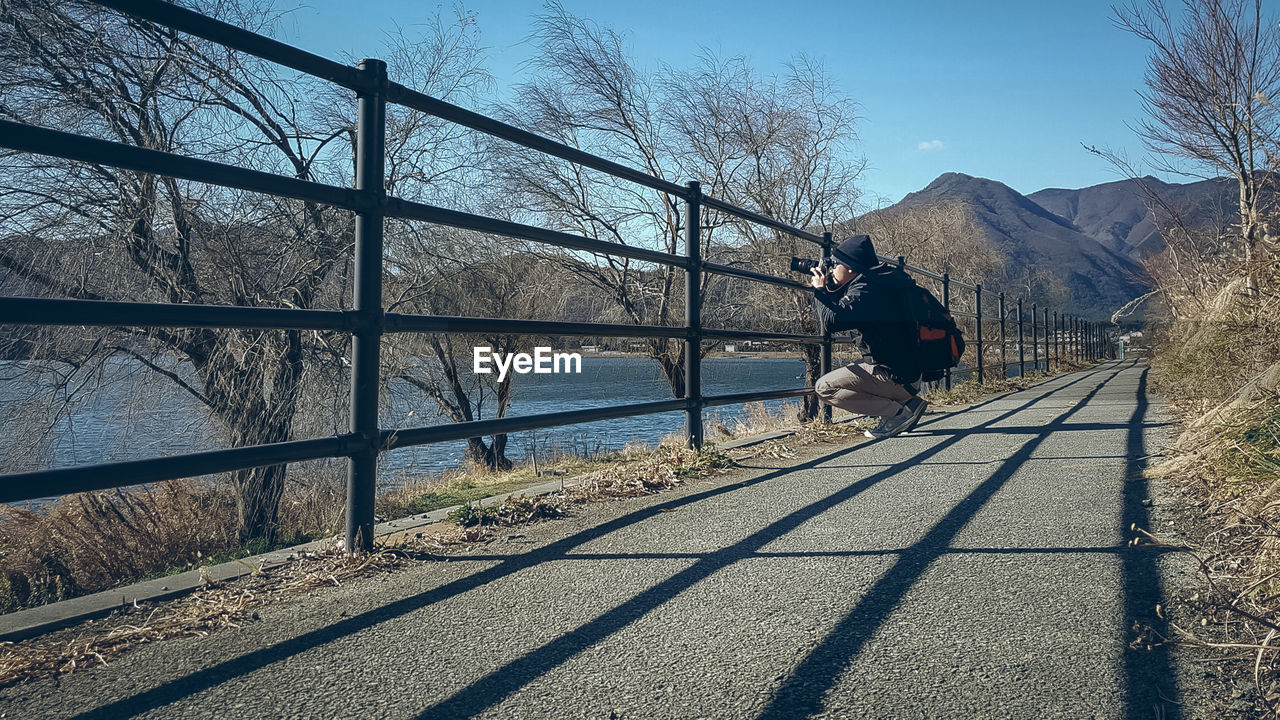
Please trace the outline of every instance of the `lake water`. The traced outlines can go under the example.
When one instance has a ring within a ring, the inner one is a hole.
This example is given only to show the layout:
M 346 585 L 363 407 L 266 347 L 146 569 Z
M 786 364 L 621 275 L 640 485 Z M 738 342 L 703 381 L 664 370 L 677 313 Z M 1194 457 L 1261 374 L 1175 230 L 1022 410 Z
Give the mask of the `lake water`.
M 46 417 L 53 396 L 27 379 L 15 378 L 18 363 L 5 364 L 0 371 L 0 447 L 4 473 L 148 458 L 225 447 L 216 424 L 193 398 L 168 381 L 138 370 L 136 365 L 120 360 L 106 365 L 102 390 L 86 395 L 58 416 Z M 656 363 L 650 359 L 625 357 L 585 357 L 580 374 L 519 375 L 509 417 L 613 406 L 672 398 L 670 390 Z M 543 458 L 555 450 L 591 453 L 621 448 L 629 442 L 655 443 L 684 427 L 684 412 L 672 412 L 511 434 L 508 443 L 508 457 L 522 461 L 534 450 Z M 802 387 L 804 367 L 799 359 L 705 359 L 702 366 L 703 392 L 708 395 Z M 380 480 L 391 484 L 404 474 L 446 470 L 462 462 L 465 442 L 457 441 L 388 451 L 380 456 Z M 393 386 L 392 401 L 382 414 L 382 427 L 389 429 L 441 424 L 434 402 L 405 386 Z M 741 405 L 709 408 L 703 416 L 709 421 L 718 419 L 731 428 L 744 411 Z M 321 412 L 331 425 L 327 432 L 341 432 L 345 427 L 345 406 Z M 768 401 L 766 407 L 777 408 L 783 401 Z

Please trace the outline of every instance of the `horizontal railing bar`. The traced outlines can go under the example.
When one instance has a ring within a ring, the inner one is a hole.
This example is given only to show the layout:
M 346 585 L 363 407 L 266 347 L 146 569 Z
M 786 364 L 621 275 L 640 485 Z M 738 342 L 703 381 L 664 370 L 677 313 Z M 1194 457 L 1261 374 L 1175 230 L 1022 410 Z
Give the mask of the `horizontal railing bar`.
M 705 196 L 702 200 L 703 205 L 786 233 L 819 244 L 823 242 L 823 236 L 800 229 L 752 211 L 741 208 L 726 201 L 709 196 Z
M 469 230 L 540 242 L 570 249 L 582 250 L 599 254 L 626 257 L 683 268 L 687 268 L 688 260 L 683 256 L 585 237 L 438 207 L 394 198 L 388 200 L 386 216 L 431 222 Z
M 314 54 L 284 43 L 160 0 L 90 0 L 98 4 L 143 19 L 149 20 L 185 33 L 211 41 L 343 86 L 357 91 L 366 87 L 358 69 Z
M 0 147 L 94 164 L 101 164 L 267 194 L 327 204 L 351 210 L 359 210 L 368 205 L 357 191 L 255 170 L 92 138 L 6 120 L 0 120 Z
M 957 317 L 978 318 L 977 314 L 973 312 L 951 309 L 949 311 L 951 315 Z
M 704 339 L 770 340 L 808 344 L 821 344 L 824 338 L 819 335 L 811 335 L 784 333 L 708 328 L 702 328 L 702 335 Z
M 86 300 L 17 297 L 2 297 L 0 301 L 0 324 L 84 326 L 213 328 L 350 331 L 355 325 L 355 316 L 349 312 L 336 311 L 186 304 L 144 303 Z
M 912 265 L 908 263 L 903 263 L 902 268 L 940 281 L 943 280 L 943 275 L 920 267 Z M 894 257 L 877 254 L 877 257 L 883 262 L 896 266 L 898 263 L 898 258 Z
M 764 400 L 800 397 L 814 393 L 813 388 L 807 387 L 794 389 L 738 393 L 712 396 L 704 396 L 702 405 L 707 406 L 714 406 L 734 404 Z
M 684 399 L 671 400 L 525 416 L 466 422 L 399 430 L 384 430 L 381 434 L 381 449 L 385 450 L 489 435 L 502 434 L 640 415 L 684 410 L 688 405 Z
M 701 265 L 705 271 L 747 279 L 801 290 L 812 290 L 813 288 L 797 280 L 775 276 L 712 262 L 705 262 Z
M 907 263 L 903 265 L 903 269 L 940 281 L 944 281 L 944 275 Z M 976 286 L 954 278 L 949 278 L 946 280 L 953 285 L 957 285 L 972 290 L 976 290 Z M 877 254 L 878 258 L 885 262 L 893 265 L 897 265 L 897 258 Z
M 466 127 L 578 164 L 667 193 L 683 198 L 689 194 L 687 187 L 655 177 L 647 173 L 588 153 L 422 93 L 393 82 L 388 87 L 388 101 L 419 110 Z
M 683 338 L 688 334 L 685 328 L 675 327 L 577 322 L 543 321 L 497 318 L 465 317 L 387 313 L 384 320 L 384 332 L 404 332 L 504 333 L 508 334 L 539 335 Z
M 360 442 L 358 436 L 350 434 L 340 436 L 186 454 L 169 457 L 0 475 L 0 502 L 14 502 L 73 493 L 100 490 L 291 462 L 345 456 Z

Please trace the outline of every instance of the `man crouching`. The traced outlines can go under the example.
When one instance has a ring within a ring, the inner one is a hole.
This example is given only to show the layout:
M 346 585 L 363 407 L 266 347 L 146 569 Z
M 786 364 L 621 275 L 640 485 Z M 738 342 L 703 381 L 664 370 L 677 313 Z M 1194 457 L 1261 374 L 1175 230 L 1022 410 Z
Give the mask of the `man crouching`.
M 817 380 L 815 390 L 821 401 L 855 414 L 881 417 L 879 425 L 866 434 L 880 440 L 912 429 L 924 413 L 927 403 L 917 395 L 914 384 L 921 375 L 914 357 L 918 327 L 909 309 L 906 292 L 915 284 L 901 269 L 879 262 L 869 235 L 859 235 L 845 240 L 834 248 L 830 274 L 817 267 L 812 270 L 811 285 L 815 288 L 814 307 L 823 331 L 836 332 L 856 330 L 861 334 L 864 354 L 861 361 L 831 371 Z

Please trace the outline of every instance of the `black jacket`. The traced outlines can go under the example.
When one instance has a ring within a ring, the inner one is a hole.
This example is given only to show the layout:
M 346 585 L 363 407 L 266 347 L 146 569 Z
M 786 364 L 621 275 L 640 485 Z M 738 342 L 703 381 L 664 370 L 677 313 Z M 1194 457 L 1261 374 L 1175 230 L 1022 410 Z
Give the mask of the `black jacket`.
M 906 273 L 890 265 L 878 264 L 857 275 L 843 287 L 833 292 L 823 289 L 815 290 L 814 305 L 820 324 L 824 331 L 836 332 L 856 330 L 861 334 L 865 351 L 875 363 L 887 366 L 899 383 L 915 382 L 921 375 L 915 357 L 917 324 L 908 307 L 908 290 L 916 284 Z

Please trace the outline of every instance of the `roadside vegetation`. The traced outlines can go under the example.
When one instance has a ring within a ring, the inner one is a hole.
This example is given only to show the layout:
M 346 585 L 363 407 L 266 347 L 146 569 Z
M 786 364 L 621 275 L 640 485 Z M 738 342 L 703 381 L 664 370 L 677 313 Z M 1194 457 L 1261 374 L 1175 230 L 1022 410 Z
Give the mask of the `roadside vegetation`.
M 1163 631 L 1148 628 L 1134 640 L 1134 647 L 1168 643 L 1191 648 L 1208 673 L 1222 678 L 1221 712 L 1273 717 L 1280 712 L 1280 455 L 1280 239 L 1280 206 L 1276 184 L 1280 163 L 1280 116 L 1273 102 L 1280 97 L 1280 27 L 1259 1 L 1191 0 L 1175 8 L 1160 0 L 1148 0 L 1116 10 L 1116 24 L 1149 44 L 1146 87 L 1141 93 L 1147 116 L 1136 125 L 1161 171 L 1231 179 L 1239 190 L 1237 206 L 1209 222 L 1189 223 L 1190 208 L 1173 207 L 1150 192 L 1150 210 L 1164 241 L 1164 249 L 1143 262 L 1155 289 L 1146 306 L 1146 338 L 1153 345 L 1149 389 L 1165 396 L 1180 427 L 1178 438 L 1146 473 L 1173 481 L 1200 520 L 1197 538 L 1170 540 L 1147 528 L 1135 528 L 1139 542 L 1183 548 L 1197 557 L 1203 576 L 1202 588 L 1186 597 L 1179 594 L 1158 610 L 1169 623 Z M 1133 178 L 1143 175 L 1117 154 L 1097 150 Z

